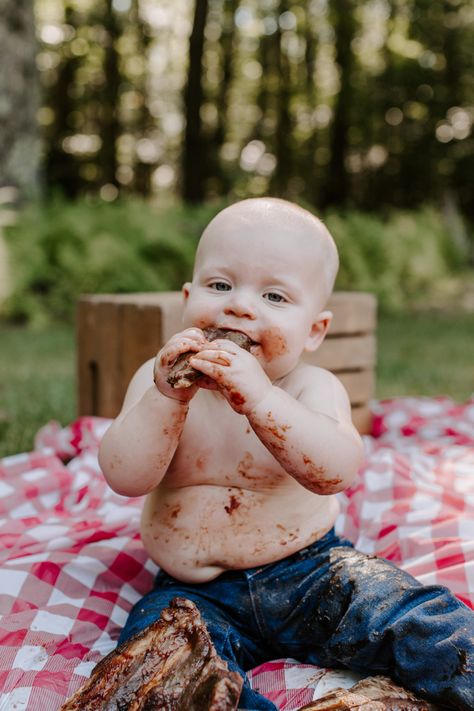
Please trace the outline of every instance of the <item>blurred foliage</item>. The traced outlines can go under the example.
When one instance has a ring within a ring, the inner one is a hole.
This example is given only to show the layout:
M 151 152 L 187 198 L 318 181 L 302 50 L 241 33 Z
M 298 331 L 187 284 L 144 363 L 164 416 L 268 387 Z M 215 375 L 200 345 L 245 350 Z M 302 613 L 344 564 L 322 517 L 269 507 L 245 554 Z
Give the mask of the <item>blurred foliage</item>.
M 58 198 L 47 204 L 32 204 L 25 208 L 16 224 L 5 231 L 9 248 L 14 287 L 13 292 L 2 307 L 3 314 L 17 322 L 40 322 L 50 319 L 70 320 L 77 296 L 82 293 L 123 293 L 180 289 L 184 280 L 191 275 L 194 255 L 198 239 L 206 224 L 222 205 L 180 207 L 158 210 L 143 200 L 131 198 L 111 204 L 100 200 L 88 200 L 68 202 Z
M 222 202 L 200 206 L 179 205 L 165 209 L 156 209 L 148 202 L 133 198 L 111 204 L 98 200 L 66 202 L 58 198 L 51 203 L 31 205 L 21 213 L 19 221 L 6 231 L 12 261 L 14 291 L 3 307 L 3 315 L 14 321 L 40 323 L 51 319 L 70 320 L 77 297 L 82 293 L 115 293 L 180 289 L 184 281 L 190 277 L 198 238 L 208 221 L 224 206 Z M 445 280 L 462 270 L 462 260 L 439 213 L 430 207 L 414 212 L 394 211 L 384 218 L 356 211 L 328 212 L 325 219 L 339 247 L 341 263 L 337 284 L 338 289 L 367 290 L 377 294 L 382 310 L 393 310 L 430 298 Z
M 355 212 L 338 213 L 330 212 L 327 216 L 326 222 L 338 246 L 340 257 L 340 269 L 336 286 L 343 289 L 369 291 L 377 294 L 381 309 L 395 310 L 429 301 L 443 285 L 443 281 L 463 270 L 463 257 L 456 247 L 440 214 L 433 208 L 425 207 L 416 211 L 392 210 L 385 219 L 367 213 Z
M 163 196 L 179 192 L 187 201 L 255 195 L 276 194 L 326 209 L 330 204 L 377 212 L 381 206 L 418 207 L 428 201 L 442 203 L 446 191 L 451 191 L 464 213 L 473 218 L 474 142 L 472 131 L 474 120 L 474 10 L 471 0 L 265 0 L 193 0 L 35 0 L 39 43 L 38 63 L 43 89 L 43 105 L 38 114 L 44 138 L 44 176 L 47 189 L 60 188 L 69 197 L 99 192 L 106 201 L 126 193 Z M 202 53 L 193 57 L 190 36 L 202 40 Z M 185 91 L 190 66 L 194 70 L 195 93 Z M 186 136 L 186 119 L 194 115 L 190 143 Z

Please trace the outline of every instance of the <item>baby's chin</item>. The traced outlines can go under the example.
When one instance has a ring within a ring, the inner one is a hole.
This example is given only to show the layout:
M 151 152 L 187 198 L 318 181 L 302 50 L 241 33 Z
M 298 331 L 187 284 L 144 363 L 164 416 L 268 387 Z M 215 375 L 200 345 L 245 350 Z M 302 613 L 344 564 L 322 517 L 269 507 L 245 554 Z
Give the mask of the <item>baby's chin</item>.
M 278 360 L 266 361 L 263 355 L 260 357 L 256 356 L 266 374 L 273 384 L 277 384 L 283 380 L 292 373 L 299 364 L 299 360 L 296 362 L 279 362 Z

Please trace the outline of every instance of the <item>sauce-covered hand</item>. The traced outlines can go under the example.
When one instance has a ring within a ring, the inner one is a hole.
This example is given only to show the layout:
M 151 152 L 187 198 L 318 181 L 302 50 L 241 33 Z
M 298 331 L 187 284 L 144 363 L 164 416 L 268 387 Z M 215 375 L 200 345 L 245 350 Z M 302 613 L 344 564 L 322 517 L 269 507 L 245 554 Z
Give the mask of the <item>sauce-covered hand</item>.
M 213 381 L 235 411 L 240 414 L 248 414 L 266 395 L 272 387 L 272 383 L 262 368 L 256 357 L 237 345 L 226 339 L 217 339 L 209 344 L 195 355 L 191 356 L 190 361 L 191 366 L 207 376 L 206 382 Z M 208 386 L 203 382 L 204 387 Z
M 189 328 L 174 335 L 157 354 L 154 365 L 154 381 L 156 386 L 161 393 L 169 398 L 183 402 L 188 402 L 195 394 L 199 386 L 196 384 L 192 384 L 187 387 L 181 388 L 174 388 L 170 381 L 170 374 L 173 367 L 181 355 L 191 352 L 196 353 L 200 351 L 209 344 L 202 330 L 198 328 Z

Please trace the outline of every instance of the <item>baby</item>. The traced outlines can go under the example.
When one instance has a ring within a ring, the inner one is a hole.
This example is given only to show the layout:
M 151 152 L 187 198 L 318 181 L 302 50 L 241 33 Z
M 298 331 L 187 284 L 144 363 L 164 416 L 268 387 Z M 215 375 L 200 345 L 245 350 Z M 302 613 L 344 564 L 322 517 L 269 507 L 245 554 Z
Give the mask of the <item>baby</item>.
M 459 709 L 474 709 L 474 614 L 442 586 L 425 587 L 386 561 L 363 555 L 333 532 L 339 506 L 335 494 L 351 484 L 363 460 L 362 442 L 351 421 L 350 400 L 336 376 L 301 361 L 302 354 L 320 347 L 333 316 L 325 307 L 337 274 L 338 258 L 334 241 L 321 221 L 301 207 L 279 199 L 261 198 L 241 201 L 221 211 L 206 228 L 198 245 L 192 282 L 184 284 L 184 330 L 173 336 L 155 357 L 142 366 L 131 380 L 121 412 L 104 436 L 99 458 L 106 480 L 115 491 L 126 496 L 147 495 L 142 515 L 142 538 L 147 551 L 160 567 L 153 591 L 134 607 L 121 637 L 121 642 L 150 625 L 177 595 L 197 604 L 219 655 L 245 678 L 244 670 L 281 655 L 324 666 L 345 666 L 362 673 L 386 673 L 418 694 Z M 190 364 L 201 376 L 187 387 L 172 387 L 169 373 L 180 355 L 190 352 Z M 277 708 L 245 682 L 239 707 L 252 710 Z M 228 339 L 207 340 L 206 328 L 240 332 L 251 340 L 249 352 Z

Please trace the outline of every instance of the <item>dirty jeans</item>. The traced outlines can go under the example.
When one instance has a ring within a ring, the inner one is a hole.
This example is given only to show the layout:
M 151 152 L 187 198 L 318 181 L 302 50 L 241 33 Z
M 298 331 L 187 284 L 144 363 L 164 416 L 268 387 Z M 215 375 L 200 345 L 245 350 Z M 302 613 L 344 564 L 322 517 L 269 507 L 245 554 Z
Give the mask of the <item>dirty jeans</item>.
M 324 667 L 344 667 L 366 674 L 386 674 L 416 693 L 456 709 L 474 710 L 474 613 L 442 586 L 425 586 L 387 561 L 357 552 L 349 541 L 339 538 L 332 529 L 322 539 L 281 561 L 251 569 L 226 572 L 208 583 L 188 584 L 177 581 L 162 571 L 158 572 L 154 589 L 135 605 L 122 632 L 120 642 L 139 632 L 158 618 L 162 609 L 176 596 L 188 598 L 197 605 L 219 655 L 245 679 L 239 705 L 239 709 L 276 711 L 275 705 L 250 687 L 243 671 L 275 658 L 288 657 Z

